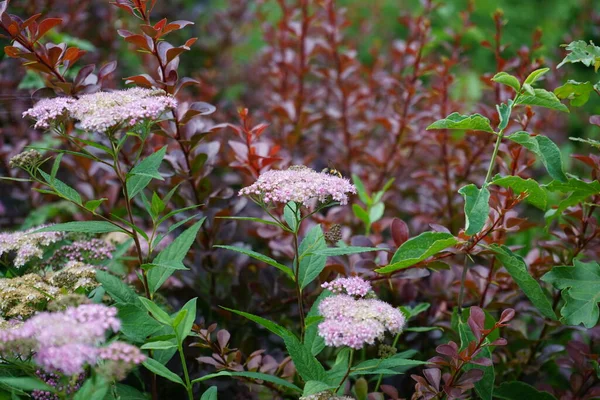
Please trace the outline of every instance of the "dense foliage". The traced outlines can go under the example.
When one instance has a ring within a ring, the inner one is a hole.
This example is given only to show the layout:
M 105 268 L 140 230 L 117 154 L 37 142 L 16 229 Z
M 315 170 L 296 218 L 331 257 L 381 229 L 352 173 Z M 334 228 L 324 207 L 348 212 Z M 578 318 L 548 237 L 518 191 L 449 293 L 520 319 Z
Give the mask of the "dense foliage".
M 592 42 L 600 16 L 591 1 L 557 3 L 549 37 L 529 24 L 537 11 L 506 1 L 506 13 L 473 2 L 424 0 L 403 10 L 394 2 L 379 0 L 366 10 L 363 2 L 326 0 L 234 0 L 221 4 L 187 1 L 136 0 L 34 1 L 0 1 L 0 33 L 5 46 L 0 65 L 0 168 L 2 172 L 0 210 L 0 398 L 67 399 L 407 399 L 600 399 L 599 336 L 600 304 L 600 183 L 599 128 L 600 48 Z M 577 24 L 566 24 L 570 15 L 577 15 Z

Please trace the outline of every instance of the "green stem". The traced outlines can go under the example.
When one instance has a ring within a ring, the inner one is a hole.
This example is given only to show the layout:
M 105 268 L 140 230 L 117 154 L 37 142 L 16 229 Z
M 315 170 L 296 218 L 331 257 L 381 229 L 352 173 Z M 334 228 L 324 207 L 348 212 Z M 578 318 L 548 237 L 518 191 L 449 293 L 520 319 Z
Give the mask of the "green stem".
M 496 158 L 502 141 L 503 136 L 503 130 L 500 130 L 497 135 L 498 135 L 490 162 L 484 183 L 483 187 L 484 186 L 488 183 L 491 177 L 495 163 Z
M 296 291 L 298 300 L 299 315 L 301 327 L 301 341 L 304 342 L 305 328 L 305 321 L 302 291 L 299 280 L 300 256 L 299 252 L 298 235 L 299 225 L 294 233 L 293 231 L 293 242 L 295 254 L 295 269 L 294 267 Z
M 345 381 L 348 377 L 351 371 L 353 361 L 354 353 L 354 349 L 351 349 L 350 352 L 348 367 L 346 373 L 340 382 L 338 386 L 335 390 L 334 393 L 338 393 Z
M 187 366 L 185 360 L 184 352 L 181 344 L 182 343 L 178 344 L 178 350 L 180 357 L 181 362 L 185 380 L 186 388 L 188 395 L 189 400 L 194 400 L 193 397 L 192 384 L 189 377 L 189 374 Z M 177 339 L 179 343 L 179 336 Z
M 380 386 L 382 382 L 383 376 L 383 374 L 380 374 L 377 382 L 375 388 L 374 392 L 378 392 Z M 398 342 L 401 334 L 401 332 L 397 334 L 396 333 L 392 346 L 394 348 L 396 348 Z

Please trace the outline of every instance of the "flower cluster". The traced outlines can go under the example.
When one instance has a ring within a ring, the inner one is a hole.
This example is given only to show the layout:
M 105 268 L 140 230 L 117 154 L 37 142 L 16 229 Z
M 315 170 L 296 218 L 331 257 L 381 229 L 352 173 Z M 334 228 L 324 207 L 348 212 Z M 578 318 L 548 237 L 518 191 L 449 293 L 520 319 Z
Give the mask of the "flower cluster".
M 95 278 L 96 276 L 96 268 L 92 265 L 86 264 L 79 261 L 69 261 L 64 268 L 50 275 L 48 279 L 51 284 L 71 291 L 75 291 L 80 288 L 85 289 L 90 289 L 96 287 L 98 284 Z
M 28 170 L 38 167 L 42 161 L 43 155 L 36 150 L 32 149 L 18 154 L 12 157 L 9 162 L 9 168 L 20 168 Z
M 54 269 L 58 269 L 69 263 L 77 262 L 95 265 L 112 258 L 112 254 L 115 250 L 115 246 L 105 240 L 94 238 L 87 240 L 79 240 L 59 248 L 46 263 Z
M 369 282 L 362 279 L 358 277 L 350 277 L 346 278 L 340 277 L 330 282 L 323 283 L 322 287 L 329 290 L 335 294 L 340 294 L 344 293 L 353 296 L 360 297 L 364 297 L 371 292 L 371 285 Z
M 80 389 L 85 377 L 85 374 L 80 374 L 76 380 L 67 382 L 65 383 L 61 376 L 53 373 L 46 372 L 38 369 L 35 374 L 43 381 L 58 392 L 61 392 L 70 395 L 75 393 Z M 39 390 L 33 390 L 30 397 L 35 400 L 61 400 L 56 394 L 47 391 Z
M 30 316 L 40 309 L 46 303 L 59 293 L 60 289 L 45 282 L 39 275 L 33 274 L 27 274 L 20 277 L 16 277 L 11 279 L 0 279 L 0 312 L 3 317 L 8 318 L 26 318 Z
M 34 107 L 24 112 L 23 117 L 28 116 L 36 120 L 35 129 L 46 129 L 50 127 L 50 123 L 66 115 L 68 111 L 75 104 L 75 99 L 64 97 L 43 99 L 37 102 Z
M 22 267 L 29 261 L 34 258 L 42 258 L 43 254 L 43 248 L 61 240 L 63 236 L 58 232 L 52 232 L 32 233 L 44 227 L 40 226 L 24 231 L 8 233 L 9 232 L 0 233 L 0 256 L 6 253 L 15 252 L 14 267 Z
M 163 113 L 176 107 L 177 103 L 175 99 L 161 90 L 138 88 L 131 88 L 125 90 L 106 92 L 100 92 L 83 95 L 77 99 L 59 98 L 41 100 L 32 108 L 26 111 L 23 115 L 36 119 L 36 128 L 48 128 L 52 122 L 63 116 L 68 116 L 78 121 L 82 130 L 104 132 L 111 128 L 122 125 L 131 126 L 147 119 L 158 119 Z
M 331 391 L 323 391 L 318 393 L 306 396 L 300 397 L 300 400 L 356 400 L 352 397 L 344 396 L 339 396 L 334 393 Z
M 99 371 L 102 375 L 116 379 L 121 380 L 125 378 L 130 370 L 136 365 L 141 364 L 145 359 L 145 355 L 141 353 L 140 349 L 135 346 L 122 342 L 114 342 L 105 347 L 98 350 L 98 358 L 104 361 L 103 362 Z
M 21 324 L 8 329 L 0 330 L 0 353 L 4 355 L 34 353 L 33 361 L 46 371 L 60 373 L 70 376 L 82 373 L 86 365 L 96 366 L 101 361 L 118 362 L 119 368 L 115 368 L 119 374 L 144 360 L 144 356 L 140 353 L 133 351 L 129 345 L 119 345 L 115 342 L 105 349 L 100 346 L 105 342 L 107 331 L 117 332 L 120 328 L 120 322 L 116 317 L 117 309 L 99 304 L 84 304 L 74 308 L 69 308 L 65 311 L 50 313 L 46 312 L 38 314 Z
M 336 283 L 337 280 L 328 285 L 333 287 L 340 293 L 323 299 L 319 305 L 319 314 L 325 318 L 318 326 L 319 335 L 324 339 L 326 345 L 335 347 L 346 346 L 356 349 L 360 349 L 366 344 L 374 344 L 376 339 L 382 339 L 386 331 L 395 334 L 402 332 L 405 322 L 405 317 L 399 310 L 380 300 L 372 298 L 366 298 L 360 293 L 370 294 L 370 285 L 365 281 L 359 282 L 353 279 L 349 282 Z M 344 289 L 348 294 L 341 293 Z
M 307 167 L 301 166 L 293 166 L 286 170 L 272 170 L 261 174 L 256 182 L 250 186 L 244 188 L 240 191 L 240 195 L 256 197 L 265 203 L 287 203 L 291 201 L 300 203 L 309 208 L 314 200 L 323 203 L 335 201 L 343 205 L 348 203 L 348 194 L 355 194 L 357 189 L 348 180 L 331 174 L 317 172 Z

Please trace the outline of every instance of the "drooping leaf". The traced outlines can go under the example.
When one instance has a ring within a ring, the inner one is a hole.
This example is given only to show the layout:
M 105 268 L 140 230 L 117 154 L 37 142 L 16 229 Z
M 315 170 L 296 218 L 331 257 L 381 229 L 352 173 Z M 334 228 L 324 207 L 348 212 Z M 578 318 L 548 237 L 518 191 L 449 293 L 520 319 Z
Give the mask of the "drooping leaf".
M 468 235 L 473 235 L 480 232 L 488 218 L 490 209 L 489 204 L 490 192 L 485 186 L 480 189 L 473 184 L 470 184 L 461 188 L 457 191 L 464 197 L 465 201 L 464 207 L 466 220 L 465 229 L 465 233 Z
M 556 288 L 561 290 L 562 297 L 565 303 L 561 310 L 562 321 L 569 325 L 577 325 L 582 324 L 589 329 L 594 327 L 598 322 L 600 314 L 598 304 L 600 301 L 600 265 L 596 262 L 585 263 L 575 259 L 573 266 L 557 266 L 543 276 L 542 280 L 552 284 Z
M 155 257 L 152 263 L 158 265 L 169 264 L 178 265 L 182 264 L 190 248 L 194 242 L 201 226 L 205 219 L 204 217 L 182 233 Z M 155 293 L 162 285 L 173 273 L 175 269 L 156 267 L 150 270 L 147 275 L 148 279 L 149 289 L 151 293 Z
M 518 381 L 507 381 L 509 382 L 504 382 L 494 390 L 494 397 L 505 400 L 520 400 L 524 399 L 531 400 L 557 400 L 554 396 L 547 392 L 543 391 L 539 391 L 532 386 L 524 382 Z
M 161 376 L 171 381 L 185 386 L 183 380 L 176 374 L 171 371 L 161 363 L 151 358 L 147 358 L 143 363 L 146 368 L 157 375 Z
M 522 257 L 513 253 L 507 246 L 499 246 L 494 244 L 489 247 L 496 253 L 497 258 L 502 263 L 522 291 L 539 311 L 546 317 L 552 320 L 556 320 L 556 315 L 553 309 L 552 302 L 536 280 L 530 274 L 526 264 Z
M 38 171 L 42 176 L 47 183 L 54 189 L 59 196 L 76 204 L 81 205 L 82 201 L 81 197 L 77 191 L 60 180 L 58 178 L 52 177 L 43 171 L 44 170 L 39 169 Z
M 125 232 L 117 226 L 106 221 L 74 221 L 70 222 L 50 225 L 35 231 L 36 233 L 45 232 L 68 232 L 91 233 Z
M 519 104 L 537 106 L 555 110 L 569 113 L 569 109 L 563 104 L 560 101 L 555 94 L 544 89 L 536 88 L 533 95 L 529 93 L 520 95 L 515 104 Z
M 575 107 L 580 107 L 587 103 L 589 99 L 590 95 L 594 90 L 593 85 L 589 82 L 580 82 L 569 80 L 563 86 L 558 87 L 554 90 L 554 94 L 560 99 L 569 99 L 571 105 Z
M 505 72 L 498 72 L 492 79 L 492 81 L 500 83 L 508 86 L 513 88 L 516 92 L 520 91 L 521 86 L 518 79 L 512 75 L 509 74 Z
M 434 129 L 451 129 L 472 130 L 483 131 L 491 133 L 495 133 L 492 128 L 488 119 L 479 114 L 468 115 L 462 115 L 456 112 L 454 112 L 445 118 L 437 121 L 427 127 L 427 130 Z
M 247 249 L 239 247 L 233 246 L 220 245 L 216 245 L 213 247 L 221 248 L 237 252 L 246 255 L 263 262 L 276 268 L 283 272 L 293 280 L 296 280 L 293 272 L 288 266 L 284 265 L 269 257 L 257 252 Z
M 393 272 L 397 270 L 406 268 L 420 262 L 437 253 L 451 246 L 455 245 L 458 241 L 453 235 L 443 232 L 425 232 L 417 236 L 408 240 L 399 247 L 392 258 L 389 265 L 376 270 L 376 272 L 383 274 Z
M 497 176 L 489 183 L 511 189 L 517 194 L 524 193 L 528 194 L 525 200 L 534 206 L 542 210 L 546 210 L 547 207 L 548 195 L 546 190 L 540 186 L 538 182 L 530 178 L 526 180 L 518 176 L 507 176 L 503 177 Z
M 326 249 L 327 245 L 320 225 L 316 225 L 310 229 L 300 244 L 299 249 L 300 258 L 299 263 L 298 282 L 302 290 L 315 279 L 323 270 L 326 264 L 327 256 L 316 254 L 315 252 Z
M 546 168 L 550 176 L 554 179 L 562 182 L 566 182 L 567 178 L 564 172 L 561 154 L 558 146 L 547 137 L 542 135 L 532 136 L 529 133 L 522 131 L 510 135 L 506 137 L 515 142 L 520 144 L 538 156 L 540 160 Z

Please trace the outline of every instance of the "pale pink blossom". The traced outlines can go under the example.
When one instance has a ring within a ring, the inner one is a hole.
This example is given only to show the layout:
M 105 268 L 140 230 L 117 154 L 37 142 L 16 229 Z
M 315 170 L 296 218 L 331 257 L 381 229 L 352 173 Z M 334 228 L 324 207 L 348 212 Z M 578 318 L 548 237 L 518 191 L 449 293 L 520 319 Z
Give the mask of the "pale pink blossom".
M 335 294 L 347 294 L 353 296 L 362 298 L 366 296 L 372 290 L 370 282 L 367 281 L 359 277 L 339 277 L 334 280 L 330 282 L 323 283 L 321 286 L 324 288 L 329 290 Z

